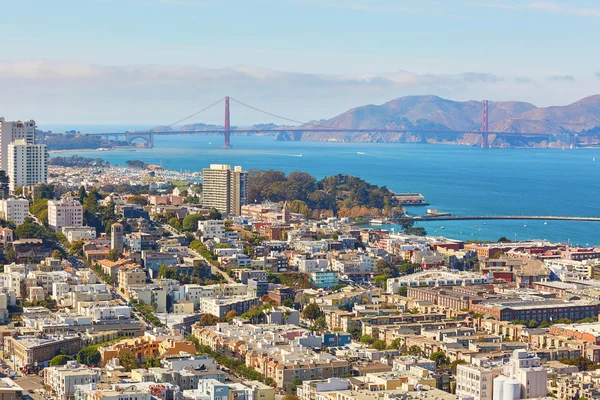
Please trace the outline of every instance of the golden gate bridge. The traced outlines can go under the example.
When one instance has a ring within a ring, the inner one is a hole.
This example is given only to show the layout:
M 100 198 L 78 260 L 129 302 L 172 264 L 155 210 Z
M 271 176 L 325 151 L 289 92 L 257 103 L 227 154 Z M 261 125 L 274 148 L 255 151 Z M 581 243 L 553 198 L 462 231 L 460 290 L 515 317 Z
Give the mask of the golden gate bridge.
M 162 129 L 170 128 L 200 114 L 224 101 L 225 109 L 224 125 L 223 129 L 181 130 L 157 131 L 158 130 L 117 132 L 107 133 L 91 133 L 87 135 L 104 137 L 108 142 L 112 137 L 116 142 L 122 137 L 126 143 L 132 144 L 137 139 L 144 141 L 145 147 L 154 147 L 154 135 L 204 134 L 222 134 L 224 138 L 224 148 L 231 148 L 231 133 L 244 133 L 317 132 L 375 133 L 399 133 L 429 135 L 446 135 L 479 134 L 481 148 L 489 147 L 488 140 L 490 135 L 502 136 L 539 137 L 544 135 L 538 133 L 508 132 L 489 132 L 488 127 L 488 100 L 482 100 L 482 120 L 481 129 L 477 131 L 445 130 L 425 130 L 401 128 L 389 128 L 357 129 L 339 128 L 324 126 L 319 124 L 302 122 L 271 113 L 247 104 L 232 97 L 227 96 L 196 112 L 170 124 L 161 126 Z M 300 125 L 296 127 L 259 128 L 255 127 L 249 128 L 231 128 L 230 119 L 230 101 L 248 108 L 279 119 Z

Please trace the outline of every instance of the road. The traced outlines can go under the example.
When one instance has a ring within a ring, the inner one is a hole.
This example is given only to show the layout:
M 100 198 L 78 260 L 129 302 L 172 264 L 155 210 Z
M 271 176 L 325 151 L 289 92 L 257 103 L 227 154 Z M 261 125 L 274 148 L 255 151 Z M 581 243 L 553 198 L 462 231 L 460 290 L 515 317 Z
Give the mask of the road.
M 211 273 L 214 275 L 219 274 L 229 283 L 236 283 L 236 281 L 220 269 L 216 267 L 212 264 L 208 260 L 193 249 L 188 247 L 190 253 L 197 257 L 201 259 L 209 265 L 211 266 Z M 183 234 L 167 224 L 161 224 L 162 228 L 176 235 L 181 235 Z

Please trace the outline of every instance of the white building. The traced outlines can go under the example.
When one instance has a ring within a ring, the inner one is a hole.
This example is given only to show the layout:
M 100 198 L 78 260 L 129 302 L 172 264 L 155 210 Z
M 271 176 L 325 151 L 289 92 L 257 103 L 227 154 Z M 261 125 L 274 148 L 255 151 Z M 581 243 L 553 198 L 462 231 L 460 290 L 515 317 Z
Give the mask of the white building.
M 243 171 L 241 166 L 236 166 L 232 168 L 230 165 L 211 164 L 209 168 L 204 168 L 202 172 L 203 187 L 202 192 L 202 205 L 206 208 L 216 208 L 220 213 L 241 215 L 241 206 L 248 204 L 248 175 L 247 171 Z
M 94 227 L 84 226 L 76 227 L 78 226 L 66 226 L 62 228 L 62 232 L 70 243 L 74 241 L 86 241 L 96 239 L 96 230 Z
M 224 221 L 220 220 L 208 220 L 202 221 L 198 221 L 198 230 L 204 240 L 216 238 L 222 239 L 225 238 L 225 226 Z
M 44 144 L 35 144 L 29 143 L 24 139 L 20 139 L 10 143 L 7 147 L 7 168 L 6 170 L 9 177 L 9 189 L 13 192 L 17 187 L 24 186 L 30 186 L 47 182 L 47 157 L 48 159 L 47 146 Z
M 75 392 L 75 385 L 82 385 L 96 383 L 100 382 L 101 374 L 101 369 L 94 368 L 94 369 L 81 366 L 75 361 L 68 361 L 66 365 L 62 366 L 45 368 L 44 373 L 44 382 L 54 390 L 57 399 L 62 400 L 70 400 L 74 398 Z
M 314 272 L 322 271 L 327 269 L 327 259 L 302 259 L 297 261 L 298 271 L 302 273 L 310 274 Z
M 59 200 L 50 200 L 48 203 L 48 223 L 50 227 L 59 232 L 64 227 L 81 227 L 83 224 L 83 210 L 82 206 L 78 200 L 74 198 L 66 198 L 66 197 Z
M 14 140 L 25 139 L 26 143 L 34 144 L 35 126 L 35 120 L 23 121 L 7 121 L 2 117 L 0 117 L 0 169 L 8 172 L 8 145 L 12 143 Z
M 541 359 L 533 354 L 529 354 L 523 349 L 513 350 L 513 354 L 508 364 L 503 367 L 502 375 L 494 379 L 493 400 L 514 400 L 545 397 L 547 393 L 547 370 L 541 366 Z
M 456 380 L 456 393 L 459 398 L 472 398 L 475 400 L 492 400 L 492 391 L 494 379 L 495 378 L 500 375 L 500 368 L 488 368 L 474 365 L 462 364 L 457 365 Z
M 28 199 L 11 197 L 7 199 L 0 200 L 0 216 L 6 220 L 14 222 L 16 226 L 23 224 L 25 219 L 29 214 L 29 203 Z
M 350 384 L 348 379 L 336 378 L 331 378 L 324 380 L 316 380 L 304 381 L 301 387 L 298 387 L 297 392 L 298 397 L 302 400 L 314 400 L 318 397 L 327 395 L 324 392 L 344 391 L 350 389 Z

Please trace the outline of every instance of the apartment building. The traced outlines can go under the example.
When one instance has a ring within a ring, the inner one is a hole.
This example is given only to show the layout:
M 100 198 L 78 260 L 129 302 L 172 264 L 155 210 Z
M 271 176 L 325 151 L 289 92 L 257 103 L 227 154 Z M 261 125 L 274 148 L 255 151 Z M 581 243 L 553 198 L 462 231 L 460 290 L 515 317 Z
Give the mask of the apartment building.
M 9 198 L 0 200 L 0 217 L 6 220 L 11 221 L 17 226 L 18 226 L 24 223 L 25 219 L 29 214 L 29 201 L 24 198 L 19 198 L 11 197 Z
M 241 215 L 241 206 L 248 204 L 248 173 L 242 170 L 242 166 L 236 166 L 232 168 L 230 165 L 215 164 L 211 164 L 209 168 L 204 168 L 202 172 L 203 187 L 202 196 L 202 205 L 206 208 L 214 208 L 223 213 L 228 214 Z
M 51 359 L 58 354 L 59 349 L 63 349 L 68 355 L 74 355 L 78 353 L 81 348 L 81 338 L 77 336 L 51 336 L 43 338 L 28 336 L 22 336 L 17 338 L 8 336 L 4 338 L 4 355 L 10 355 L 14 362 L 15 369 L 29 370 L 37 366 L 38 367 L 48 366 Z
M 9 177 L 9 188 L 12 192 L 18 187 L 34 186 L 40 183 L 46 183 L 48 176 L 47 163 L 48 157 L 47 146 L 44 144 L 35 144 L 29 143 L 24 139 L 20 139 L 9 144 L 7 148 L 7 174 Z
M 472 398 L 475 400 L 492 400 L 492 392 L 493 380 L 500 375 L 501 369 L 499 368 L 489 368 L 480 366 L 465 364 L 457 364 L 456 381 L 456 395 L 462 398 Z
M 76 390 L 75 385 L 83 385 L 96 383 L 100 382 L 102 371 L 98 368 L 90 368 L 80 365 L 75 361 L 68 361 L 66 365 L 54 367 L 45 368 L 44 373 L 44 382 L 53 389 L 58 400 L 73 400 Z
M 207 220 L 205 221 L 198 221 L 198 230 L 203 239 L 204 240 L 218 238 L 220 239 L 225 238 L 225 228 L 224 221 L 220 220 Z
M 0 117 L 0 169 L 8 172 L 8 147 L 12 142 L 23 138 L 27 144 L 34 144 L 35 128 L 36 124 L 34 120 L 24 121 L 6 121 L 4 117 Z
M 56 231 L 60 231 L 64 227 L 79 227 L 83 226 L 83 209 L 81 204 L 78 199 L 66 197 L 64 197 L 59 200 L 50 200 L 48 203 L 48 225 Z

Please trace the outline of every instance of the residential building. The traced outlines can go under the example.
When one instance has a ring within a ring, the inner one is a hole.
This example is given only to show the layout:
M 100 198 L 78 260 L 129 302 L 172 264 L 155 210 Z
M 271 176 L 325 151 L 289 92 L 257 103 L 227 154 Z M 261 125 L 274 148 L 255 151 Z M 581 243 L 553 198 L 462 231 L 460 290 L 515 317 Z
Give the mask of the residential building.
M 219 296 L 212 298 L 201 298 L 199 302 L 199 308 L 201 313 L 211 314 L 220 318 L 224 318 L 228 312 L 234 310 L 240 315 L 250 310 L 254 306 L 258 306 L 260 303 L 260 299 L 252 296 L 245 296 L 225 297 Z
M 462 398 L 472 398 L 475 400 L 492 400 L 492 389 L 493 381 L 501 372 L 500 368 L 491 368 L 467 364 L 457 364 L 456 381 L 456 395 Z
M 68 226 L 62 227 L 62 232 L 70 243 L 77 241 L 87 241 L 96 239 L 96 228 L 88 226 Z
M 9 355 L 13 360 L 15 369 L 28 370 L 32 370 L 35 366 L 39 367 L 48 366 L 51 359 L 58 354 L 59 349 L 63 349 L 67 355 L 76 355 L 81 348 L 81 338 L 78 336 L 50 336 L 42 338 L 27 336 L 14 337 L 10 336 L 4 338 L 4 354 Z
M 57 400 L 73 400 L 76 390 L 75 385 L 83 385 L 96 383 L 100 382 L 102 371 L 98 368 L 90 368 L 80 365 L 75 361 L 68 361 L 66 365 L 45 368 L 44 373 L 44 380 L 45 384 L 51 387 L 55 393 Z
M 202 221 L 198 221 L 198 230 L 203 240 L 218 238 L 221 239 L 225 237 L 225 228 L 224 221 L 220 220 L 208 220 Z
M 23 139 L 15 141 L 8 145 L 7 154 L 7 174 L 9 177 L 9 187 L 10 191 L 14 191 L 18 187 L 33 186 L 42 183 L 46 183 L 48 179 L 47 161 L 48 157 L 47 146 L 44 144 L 32 144 Z
M 48 201 L 48 225 L 56 231 L 60 231 L 64 227 L 79 227 L 83 226 L 83 209 L 81 204 L 78 199 L 68 197 L 64 197 L 59 200 L 52 200 Z
M 25 219 L 29 214 L 29 201 L 24 198 L 19 198 L 12 197 L 0 200 L 0 217 L 6 220 L 11 221 L 17 226 L 23 224 Z
M 509 363 L 503 366 L 503 374 L 495 378 L 493 382 L 494 387 L 493 394 L 493 400 L 513 400 L 546 397 L 547 391 L 547 370 L 541 366 L 541 360 L 537 355 L 529 354 L 523 349 L 514 350 Z
M 23 388 L 17 384 L 14 380 L 8 377 L 2 377 L 0 380 L 0 399 L 5 400 L 21 400 L 23 397 Z
M 248 204 L 248 173 L 242 170 L 242 166 L 236 166 L 232 168 L 230 165 L 215 164 L 211 164 L 209 168 L 204 168 L 202 172 L 203 187 L 202 194 L 202 203 L 204 208 L 216 208 L 220 213 L 241 215 L 241 206 Z
M 8 172 L 8 147 L 12 142 L 23 138 L 27 144 L 34 144 L 35 130 L 36 125 L 34 120 L 24 121 L 6 121 L 4 117 L 0 117 L 0 169 Z

